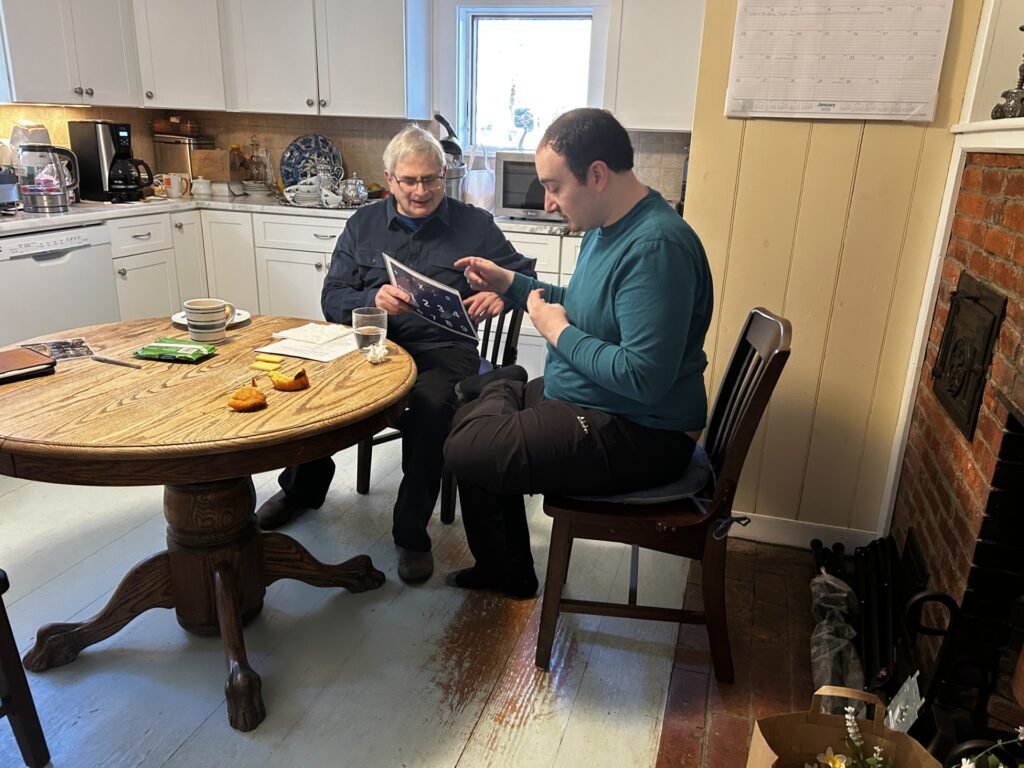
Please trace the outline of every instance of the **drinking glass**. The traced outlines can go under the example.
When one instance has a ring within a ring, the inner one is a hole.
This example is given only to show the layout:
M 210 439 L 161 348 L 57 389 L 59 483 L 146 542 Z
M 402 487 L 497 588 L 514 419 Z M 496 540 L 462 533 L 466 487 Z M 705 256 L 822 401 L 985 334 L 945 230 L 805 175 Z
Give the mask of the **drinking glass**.
M 385 310 L 373 307 L 354 309 L 352 315 L 352 326 L 356 338 L 357 348 L 365 355 L 373 344 L 383 345 L 386 337 L 387 317 Z

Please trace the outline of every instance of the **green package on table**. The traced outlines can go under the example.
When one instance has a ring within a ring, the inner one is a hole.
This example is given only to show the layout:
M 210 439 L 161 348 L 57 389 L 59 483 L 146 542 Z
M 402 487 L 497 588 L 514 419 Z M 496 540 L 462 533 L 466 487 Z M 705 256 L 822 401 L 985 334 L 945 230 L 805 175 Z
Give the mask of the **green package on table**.
M 138 358 L 160 360 L 174 362 L 196 362 L 216 353 L 216 347 L 210 344 L 171 338 L 161 338 L 154 342 L 134 351 L 133 355 Z

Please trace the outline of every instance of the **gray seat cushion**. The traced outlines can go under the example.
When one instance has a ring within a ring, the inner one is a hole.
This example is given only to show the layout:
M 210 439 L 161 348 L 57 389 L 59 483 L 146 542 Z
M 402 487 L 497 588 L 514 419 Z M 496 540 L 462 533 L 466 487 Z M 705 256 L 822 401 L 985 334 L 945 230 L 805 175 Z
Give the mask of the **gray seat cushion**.
M 697 444 L 692 457 L 682 477 L 669 483 L 656 487 L 607 496 L 569 496 L 572 498 L 587 501 L 624 504 L 656 504 L 693 497 L 702 490 L 713 476 L 713 469 L 702 445 Z

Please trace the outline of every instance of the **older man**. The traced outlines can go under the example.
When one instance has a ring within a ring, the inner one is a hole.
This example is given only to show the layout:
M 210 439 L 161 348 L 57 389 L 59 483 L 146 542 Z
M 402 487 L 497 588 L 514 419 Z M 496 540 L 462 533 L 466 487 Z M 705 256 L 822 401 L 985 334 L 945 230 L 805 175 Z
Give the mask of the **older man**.
M 536 154 L 536 167 L 545 191 L 545 209 L 560 212 L 572 230 L 586 231 L 572 282 L 564 288 L 515 274 L 494 263 L 473 257 L 461 260 L 471 287 L 499 292 L 516 305 L 527 307 L 533 324 L 549 344 L 544 377 L 527 383 L 502 381 L 486 384 L 478 398 L 459 411 L 445 448 L 447 463 L 458 478 L 463 520 L 475 565 L 448 577 L 452 586 L 497 590 L 522 599 L 533 595 L 537 588 L 523 501 L 523 493 L 614 494 L 669 482 L 690 457 L 706 420 L 704 339 L 711 318 L 713 297 L 710 270 L 700 239 L 658 193 L 644 186 L 633 173 L 633 150 L 627 133 L 608 111 L 581 108 L 562 115 L 545 131 Z
M 419 370 L 405 412 L 397 424 L 402 433 L 402 479 L 393 512 L 393 537 L 399 553 L 398 575 L 405 581 L 421 581 L 434 572 L 427 525 L 438 496 L 443 465 L 442 449 L 456 408 L 455 384 L 478 372 L 479 360 L 475 342 L 432 324 L 413 312 L 409 295 L 389 282 L 382 251 L 417 271 L 460 291 L 471 318 L 481 320 L 500 314 L 505 302 L 493 292 L 474 292 L 454 262 L 469 255 L 513 271 L 532 276 L 532 260 L 518 254 L 497 227 L 489 213 L 444 196 L 445 155 L 438 141 L 422 128 L 410 124 L 390 141 L 382 156 L 391 197 L 356 211 L 339 237 L 322 293 L 322 307 L 326 320 L 349 325 L 353 308 L 377 306 L 389 314 L 388 337 L 410 352 Z M 261 527 L 268 530 L 284 524 L 300 512 L 323 505 L 335 469 L 331 457 L 288 468 L 278 478 L 282 489 L 261 506 L 257 514 Z

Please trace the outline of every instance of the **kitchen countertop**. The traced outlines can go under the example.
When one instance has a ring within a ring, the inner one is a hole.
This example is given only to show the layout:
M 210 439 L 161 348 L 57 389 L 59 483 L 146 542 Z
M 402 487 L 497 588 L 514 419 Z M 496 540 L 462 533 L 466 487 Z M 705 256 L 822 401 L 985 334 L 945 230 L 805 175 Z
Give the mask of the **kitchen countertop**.
M 200 198 L 184 198 L 169 200 L 165 198 L 151 197 L 142 202 L 118 204 L 88 201 L 72 204 L 70 212 L 54 214 L 32 214 L 21 212 L 0 217 L 0 237 L 10 235 L 87 225 L 120 218 L 200 210 L 214 210 L 277 214 L 322 218 L 349 219 L 356 209 L 336 209 L 306 208 L 282 204 L 271 198 L 265 198 L 261 201 L 245 201 L 245 196 L 211 196 Z M 511 220 L 503 217 L 496 220 L 499 227 L 506 232 L 556 235 L 579 235 L 568 231 L 566 225 L 556 222 L 538 222 Z

